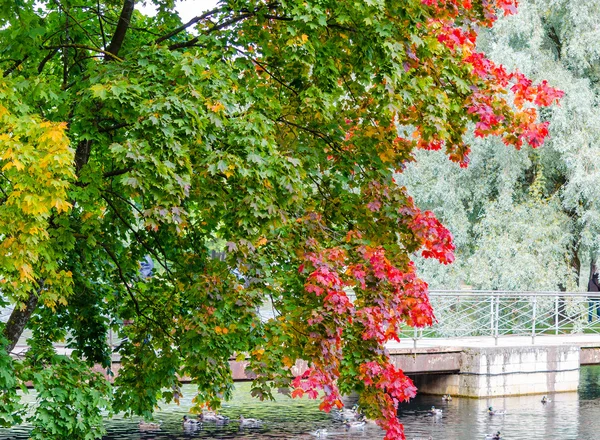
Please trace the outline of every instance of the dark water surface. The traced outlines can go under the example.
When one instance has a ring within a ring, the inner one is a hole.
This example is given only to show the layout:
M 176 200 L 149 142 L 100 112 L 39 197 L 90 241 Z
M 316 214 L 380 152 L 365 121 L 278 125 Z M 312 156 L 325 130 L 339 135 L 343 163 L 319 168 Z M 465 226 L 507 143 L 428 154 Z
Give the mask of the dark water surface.
M 552 402 L 544 405 L 540 401 L 541 396 L 531 396 L 485 399 L 468 399 L 454 398 L 452 402 L 444 403 L 438 396 L 419 396 L 409 404 L 402 405 L 399 411 L 400 420 L 404 423 L 408 439 L 459 440 L 484 439 L 486 434 L 501 431 L 503 440 L 600 440 L 600 366 L 581 368 L 580 392 L 551 395 Z M 234 399 L 223 407 L 221 413 L 235 419 L 242 415 L 263 420 L 261 428 L 241 428 L 237 422 L 232 421 L 226 425 L 219 426 L 209 423 L 196 430 L 183 430 L 181 419 L 191 405 L 194 389 L 188 385 L 184 387 L 185 396 L 180 405 L 165 405 L 156 415 L 156 420 L 163 422 L 159 432 L 140 432 L 137 425 L 139 419 L 114 419 L 107 422 L 108 433 L 103 440 L 134 440 L 169 439 L 173 440 L 213 438 L 218 439 L 315 439 L 310 433 L 325 427 L 329 432 L 328 439 L 383 439 L 383 433 L 377 426 L 368 426 L 362 431 L 346 431 L 343 426 L 329 415 L 318 411 L 318 403 L 306 399 L 294 400 L 281 396 L 274 402 L 261 402 L 249 397 L 249 383 L 239 383 L 236 388 Z M 24 440 L 28 438 L 28 426 L 0 431 L 0 439 Z M 508 412 L 503 416 L 489 416 L 485 409 L 491 405 L 495 408 L 504 408 Z M 426 413 L 432 405 L 443 409 L 443 417 L 430 417 Z

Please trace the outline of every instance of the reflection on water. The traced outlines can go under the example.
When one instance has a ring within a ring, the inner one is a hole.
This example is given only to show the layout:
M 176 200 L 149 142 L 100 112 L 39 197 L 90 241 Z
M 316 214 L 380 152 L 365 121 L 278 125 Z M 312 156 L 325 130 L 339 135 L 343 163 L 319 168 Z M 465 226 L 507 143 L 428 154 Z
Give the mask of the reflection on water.
M 400 406 L 399 417 L 405 426 L 408 440 L 413 438 L 455 440 L 484 439 L 486 434 L 501 430 L 503 439 L 524 440 L 593 440 L 600 439 L 600 366 L 582 368 L 580 392 L 551 395 L 552 402 L 545 405 L 541 404 L 541 396 L 528 396 L 486 399 L 467 399 L 455 398 L 450 402 L 443 402 L 439 396 L 418 396 L 413 402 Z M 230 417 L 232 421 L 225 425 L 206 423 L 199 429 L 183 429 L 181 419 L 191 405 L 193 387 L 186 385 L 180 406 L 166 404 L 156 415 L 156 419 L 163 423 L 159 432 L 140 432 L 137 425 L 138 419 L 115 419 L 107 422 L 108 433 L 104 440 L 133 440 L 168 439 L 175 440 L 209 438 L 230 439 L 315 439 L 309 434 L 318 429 L 327 429 L 330 439 L 383 439 L 383 432 L 375 426 L 368 426 L 362 431 L 346 431 L 341 423 L 333 420 L 331 416 L 318 411 L 318 402 L 302 399 L 291 400 L 280 395 L 275 402 L 261 402 L 250 397 L 250 386 L 245 382 L 236 385 L 234 399 L 223 407 L 221 413 Z M 0 430 L 0 439 L 27 440 L 27 426 L 8 430 Z M 259 428 L 243 428 L 235 421 L 240 415 L 262 419 L 264 424 Z M 490 406 L 508 411 L 505 416 L 489 416 L 485 410 Z M 432 405 L 443 409 L 443 417 L 432 417 L 427 414 Z
M 542 440 L 553 439 L 567 440 L 584 438 L 578 436 L 579 423 L 579 400 L 577 392 L 551 395 L 552 402 L 543 405 L 539 395 L 504 398 L 476 399 L 454 399 L 450 402 L 442 402 L 441 397 L 421 396 L 409 405 L 403 405 L 399 412 L 399 416 L 404 425 L 409 438 L 413 437 L 440 439 L 484 439 L 486 435 L 500 431 L 504 439 Z M 443 409 L 443 417 L 427 417 L 427 411 L 433 405 Z M 506 415 L 487 415 L 489 405 L 495 409 L 506 410 Z

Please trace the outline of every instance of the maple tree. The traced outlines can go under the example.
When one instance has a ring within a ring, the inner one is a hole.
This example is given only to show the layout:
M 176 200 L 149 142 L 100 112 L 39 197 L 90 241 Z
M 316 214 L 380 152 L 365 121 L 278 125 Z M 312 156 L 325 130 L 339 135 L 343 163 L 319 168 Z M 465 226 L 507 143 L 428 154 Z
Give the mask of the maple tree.
M 536 85 L 519 72 L 508 72 L 476 50 L 477 29 L 494 24 L 498 14 L 515 12 L 515 0 L 298 1 L 229 0 L 183 24 L 169 2 L 156 2 L 158 15 L 148 18 L 135 9 L 135 0 L 0 2 L 0 62 L 5 72 L 0 83 L 0 193 L 0 302 L 16 306 L 3 331 L 0 422 L 8 426 L 29 417 L 36 438 L 92 438 L 101 435 L 101 408 L 149 417 L 159 400 L 179 399 L 181 375 L 190 377 L 197 388 L 196 404 L 214 407 L 231 394 L 230 358 L 247 356 L 255 395 L 267 399 L 276 388 L 320 399 L 323 411 L 341 406 L 340 395 L 358 390 L 362 411 L 386 430 L 386 439 L 404 439 L 403 429 L 396 416 L 396 405 L 416 394 L 412 381 L 390 363 L 385 347 L 401 326 L 427 326 L 434 319 L 425 284 L 417 275 L 411 259 L 415 252 L 448 264 L 454 259 L 452 237 L 430 211 L 421 211 L 392 176 L 414 158 L 414 149 L 444 149 L 451 160 L 467 166 L 469 149 L 463 138 L 473 124 L 476 136 L 496 135 L 508 145 L 539 147 L 548 133 L 547 123 L 538 121 L 536 106 L 548 106 L 563 94 L 543 81 Z M 110 388 L 102 377 L 88 372 L 84 381 L 67 380 L 93 364 L 111 365 L 107 334 L 110 327 L 126 338 L 119 348 L 122 367 Z M 30 416 L 22 414 L 16 388 L 32 380 L 42 411 Z M 26 357 L 17 361 L 8 357 L 26 326 L 33 331 Z M 74 352 L 68 357 L 58 355 L 51 344 L 65 339 Z M 256 309 L 268 301 L 276 312 L 272 319 L 261 320 Z M 140 263 L 149 257 L 155 266 L 151 277 L 140 276 Z M 297 359 L 309 361 L 310 369 L 296 377 L 291 371 Z M 69 411 L 55 409 L 67 395 Z

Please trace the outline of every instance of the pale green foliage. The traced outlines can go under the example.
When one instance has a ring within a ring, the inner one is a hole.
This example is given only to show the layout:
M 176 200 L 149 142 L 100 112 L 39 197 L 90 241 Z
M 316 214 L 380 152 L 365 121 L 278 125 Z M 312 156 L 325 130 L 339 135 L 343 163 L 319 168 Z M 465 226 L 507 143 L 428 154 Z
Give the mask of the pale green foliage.
M 518 204 L 507 209 L 497 203 L 491 203 L 486 210 L 486 216 L 475 226 L 476 248 L 471 257 L 467 260 L 466 269 L 471 283 L 482 289 L 534 290 L 554 290 L 569 276 L 565 250 L 569 245 L 572 237 L 569 231 L 568 217 L 553 204 L 537 203 Z

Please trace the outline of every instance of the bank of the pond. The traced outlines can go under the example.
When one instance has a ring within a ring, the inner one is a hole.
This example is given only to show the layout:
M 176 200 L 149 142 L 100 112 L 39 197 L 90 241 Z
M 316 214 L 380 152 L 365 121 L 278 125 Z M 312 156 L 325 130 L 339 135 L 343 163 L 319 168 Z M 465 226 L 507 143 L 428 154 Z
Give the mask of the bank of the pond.
M 399 417 L 405 426 L 408 439 L 430 437 L 435 440 L 471 440 L 484 439 L 486 434 L 501 431 L 504 440 L 595 440 L 600 438 L 600 366 L 582 368 L 579 393 L 553 394 L 551 403 L 545 405 L 540 402 L 541 396 L 529 396 L 478 400 L 455 398 L 452 402 L 444 403 L 440 397 L 419 395 L 413 402 L 400 406 Z M 116 418 L 107 422 L 108 433 L 104 440 L 119 440 L 164 439 L 179 440 L 196 438 L 243 439 L 302 439 L 315 438 L 309 433 L 325 428 L 330 433 L 326 438 L 339 439 L 359 438 L 381 440 L 384 434 L 376 427 L 369 426 L 363 431 L 347 431 L 329 415 L 318 411 L 318 403 L 306 399 L 292 400 L 280 395 L 275 402 L 261 402 L 251 397 L 249 383 L 238 383 L 233 400 L 222 409 L 222 413 L 230 417 L 233 421 L 220 427 L 206 422 L 200 430 L 184 430 L 180 419 L 191 405 L 193 390 L 191 386 L 184 386 L 185 395 L 179 406 L 166 404 L 155 417 L 162 422 L 161 430 L 156 432 L 139 432 L 136 420 Z M 0 430 L 0 439 L 24 440 L 28 438 L 28 427 L 20 427 L 9 430 Z M 243 428 L 235 421 L 240 415 L 262 419 L 264 423 L 260 428 Z M 489 416 L 486 411 L 488 406 L 506 409 L 507 414 L 503 416 Z M 432 405 L 443 409 L 443 417 L 430 417 L 428 411 Z

